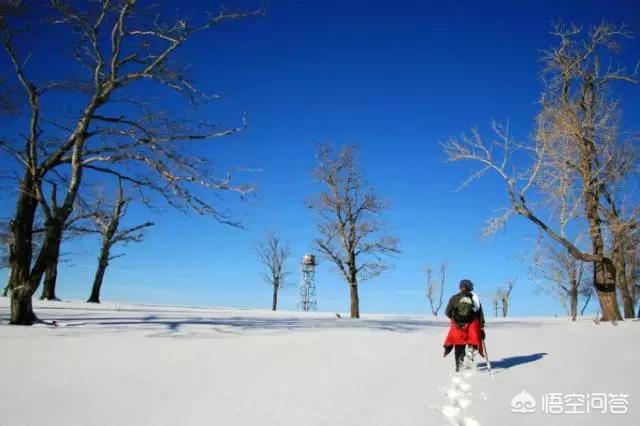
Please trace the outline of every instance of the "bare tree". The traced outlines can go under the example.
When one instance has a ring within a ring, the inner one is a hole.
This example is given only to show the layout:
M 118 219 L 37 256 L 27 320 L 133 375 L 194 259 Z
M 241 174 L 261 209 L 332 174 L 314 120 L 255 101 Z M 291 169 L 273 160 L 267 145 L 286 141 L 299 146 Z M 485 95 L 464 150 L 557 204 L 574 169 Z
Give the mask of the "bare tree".
M 112 252 L 113 247 L 118 244 L 127 244 L 133 242 L 141 242 L 144 236 L 143 232 L 145 228 L 153 226 L 153 222 L 148 222 L 120 230 L 121 219 L 126 215 L 131 199 L 124 196 L 122 180 L 118 180 L 118 196 L 110 211 L 100 208 L 94 213 L 92 217 L 95 227 L 84 231 L 99 233 L 102 237 L 97 269 L 95 274 L 90 297 L 87 300 L 88 303 L 100 303 L 100 295 L 106 270 L 111 261 L 119 257 L 123 256 L 123 254 L 113 255 Z
M 432 280 L 432 271 L 430 267 L 426 267 L 427 281 L 427 286 L 426 295 L 431 307 L 432 314 L 436 317 L 443 304 L 444 287 L 446 276 L 446 271 L 448 267 L 448 261 L 442 261 L 440 268 L 440 279 L 438 284 Z
M 623 302 L 625 317 L 629 318 L 634 316 L 633 302 L 627 280 L 626 252 L 633 244 L 624 243 L 635 231 L 639 210 L 637 206 L 631 209 L 625 208 L 631 196 L 627 178 L 636 172 L 638 161 L 635 135 L 628 139 L 621 138 L 619 132 L 619 115 L 617 103 L 608 101 L 603 96 L 591 108 L 597 124 L 598 143 L 595 147 L 595 178 L 601 195 L 599 199 L 605 245 L 605 251 L 609 253 L 615 267 L 617 287 Z M 566 133 L 579 133 L 576 123 L 568 124 L 558 119 L 559 109 L 554 102 L 543 100 L 544 111 L 539 115 L 537 137 L 539 141 L 547 146 L 545 164 L 536 183 L 547 196 L 545 200 L 552 214 L 557 217 L 560 236 L 569 239 L 567 229 L 570 222 L 577 222 L 577 226 L 583 226 L 584 211 L 583 192 L 578 182 L 584 178 L 578 165 L 580 161 L 580 147 Z M 592 295 L 583 286 L 586 263 L 576 259 L 570 252 L 562 253 L 546 242 L 545 248 L 538 251 L 538 258 L 534 263 L 544 269 L 545 262 L 549 268 L 546 272 L 547 281 L 559 286 L 551 292 L 561 299 L 570 299 L 570 315 L 575 321 L 579 294 Z M 572 242 L 577 246 L 583 235 L 580 231 Z M 546 57 L 553 57 L 552 62 L 557 61 L 556 53 L 548 52 Z
M 600 210 L 605 204 L 614 216 L 616 207 L 611 188 L 614 183 L 622 181 L 627 173 L 635 167 L 637 156 L 624 149 L 625 142 L 619 140 L 619 118 L 621 114 L 618 102 L 611 100 L 611 85 L 621 82 L 636 84 L 638 67 L 632 75 L 622 67 L 602 66 L 608 55 L 619 51 L 619 40 L 629 38 L 631 34 L 626 27 L 602 23 L 589 31 L 586 37 L 581 38 L 583 29 L 575 26 L 555 26 L 553 34 L 560 39 L 559 46 L 544 53 L 546 88 L 542 100 L 543 109 L 538 117 L 537 140 L 552 155 L 557 153 L 557 146 L 565 146 L 569 154 L 552 164 L 552 169 L 557 170 L 558 166 L 571 169 L 575 174 L 580 187 L 583 212 L 591 242 L 591 254 L 598 258 L 593 261 L 593 282 L 600 301 L 604 319 L 621 320 L 616 295 L 616 288 L 622 291 L 627 314 L 633 317 L 632 307 L 629 313 L 628 297 L 626 283 L 621 282 L 625 273 L 624 254 L 615 252 L 623 249 L 615 244 L 610 255 L 606 254 L 604 221 Z M 629 162 L 624 167 L 615 158 Z
M 510 305 L 510 299 L 512 290 L 515 285 L 517 280 L 516 279 L 510 280 L 503 286 L 496 289 L 491 296 L 491 302 L 495 317 L 498 317 L 499 313 L 503 317 L 507 317 Z
M 603 320 L 615 321 L 621 318 L 616 295 L 616 272 L 611 257 L 606 254 L 602 219 L 599 212 L 602 201 L 602 185 L 601 152 L 599 148 L 610 134 L 614 112 L 619 112 L 618 107 L 608 101 L 611 83 L 619 81 L 637 83 L 635 76 L 627 74 L 623 67 L 603 69 L 601 55 L 616 52 L 619 38 L 628 38 L 629 34 L 625 27 L 616 28 L 605 23 L 591 29 L 586 38 L 580 39 L 581 29 L 574 26 L 566 27 L 556 26 L 552 33 L 560 39 L 558 46 L 545 52 L 543 73 L 545 86 L 541 101 L 542 109 L 538 115 L 534 142 L 520 143 L 514 141 L 507 126 L 494 123 L 493 128 L 498 138 L 493 144 L 486 144 L 475 129 L 471 136 L 463 135 L 460 140 L 453 138 L 443 145 L 449 161 L 472 160 L 482 165 L 463 185 L 467 184 L 492 169 L 504 180 L 511 205 L 510 211 L 493 222 L 499 225 L 505 222 L 511 213 L 522 215 L 533 223 L 549 237 L 567 249 L 577 260 L 593 263 L 593 284 L 601 306 Z M 568 239 L 561 236 L 553 224 L 546 222 L 529 201 L 528 192 L 539 189 L 537 185 L 544 172 L 557 166 L 558 147 L 565 147 L 562 152 L 570 154 L 562 163 L 575 172 L 575 184 L 579 186 L 583 217 L 587 224 L 591 245 L 590 252 L 582 251 Z M 516 152 L 532 161 L 526 169 L 518 168 L 512 158 Z
M 491 300 L 492 306 L 494 313 L 494 317 L 496 317 L 497 318 L 499 313 L 502 300 L 502 289 L 498 287 L 491 296 Z
M 236 190 L 246 193 L 247 187 L 231 185 L 229 176 L 217 179 L 204 159 L 188 155 L 179 145 L 187 141 L 210 140 L 232 134 L 245 127 L 220 129 L 205 120 L 192 121 L 163 111 L 158 103 L 138 100 L 128 90 L 135 82 L 148 81 L 183 95 L 191 102 L 203 102 L 216 98 L 200 92 L 172 57 L 191 38 L 224 22 L 262 14 L 266 3 L 250 12 L 232 12 L 224 10 L 216 14 L 202 13 L 197 23 L 174 17 L 171 11 L 156 8 L 151 12 L 135 0 L 89 2 L 81 6 L 57 0 L 50 0 L 47 12 L 51 24 L 65 29 L 75 41 L 74 63 L 63 56 L 58 61 L 68 69 L 68 75 L 84 75 L 78 80 L 40 82 L 31 77 L 27 66 L 37 61 L 38 56 L 19 52 L 19 39 L 30 33 L 24 29 L 32 26 L 35 14 L 0 16 L 0 38 L 23 91 L 28 108 L 28 127 L 24 137 L 0 141 L 0 147 L 15 159 L 23 169 L 12 226 L 13 242 L 12 270 L 15 277 L 11 303 L 11 324 L 30 325 L 36 320 L 31 301 L 43 275 L 59 250 L 63 225 L 71 214 L 86 170 L 115 175 L 137 185 L 140 191 L 151 190 L 165 198 L 170 204 L 185 207 L 229 222 L 228 217 L 188 187 L 195 186 L 216 190 Z M 80 110 L 64 120 L 57 111 L 43 111 L 43 98 L 70 91 L 82 104 Z M 43 243 L 35 257 L 32 247 L 33 227 L 38 204 L 43 212 L 45 227 Z M 61 188 L 48 185 L 48 176 L 60 170 L 65 174 L 65 185 Z M 138 170 L 146 168 L 148 176 L 137 176 Z M 117 103 L 126 104 L 127 108 L 111 108 Z M 127 112 L 119 116 L 116 110 Z
M 317 199 L 310 202 L 310 207 L 315 210 L 319 218 L 317 227 L 320 235 L 315 242 L 321 253 L 335 264 L 349 286 L 351 303 L 351 318 L 360 318 L 358 287 L 359 283 L 377 276 L 387 269 L 388 265 L 383 262 L 383 256 L 399 253 L 397 237 L 380 235 L 381 226 L 378 218 L 387 207 L 364 181 L 356 159 L 356 150 L 354 146 L 344 146 L 336 153 L 332 145 L 323 145 L 318 148 L 317 159 L 317 166 L 314 171 L 314 175 L 325 188 Z
M 256 252 L 258 259 L 267 270 L 262 275 L 264 280 L 272 286 L 273 293 L 272 296 L 272 310 L 276 312 L 278 301 L 278 293 L 285 284 L 285 278 L 288 274 L 285 267 L 285 264 L 291 253 L 288 245 L 282 242 L 279 236 L 274 233 L 268 233 L 263 240 L 256 246 Z
M 586 278 L 586 264 L 576 259 L 564 249 L 558 249 L 557 245 L 540 238 L 534 255 L 533 264 L 532 279 L 539 284 L 541 290 L 550 295 L 560 303 L 565 312 L 574 322 L 578 314 L 578 308 L 579 296 L 588 292 L 588 282 Z
M 510 305 L 510 301 L 511 293 L 518 279 L 509 280 L 504 287 L 500 293 L 501 298 L 502 316 L 507 317 Z

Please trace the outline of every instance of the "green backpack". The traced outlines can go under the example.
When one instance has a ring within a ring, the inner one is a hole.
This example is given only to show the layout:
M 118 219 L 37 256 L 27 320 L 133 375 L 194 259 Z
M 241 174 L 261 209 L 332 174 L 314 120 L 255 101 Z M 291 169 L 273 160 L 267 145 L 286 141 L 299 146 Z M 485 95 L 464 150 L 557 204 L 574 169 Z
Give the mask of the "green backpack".
M 453 318 L 456 323 L 469 323 L 473 320 L 474 314 L 472 297 L 469 295 L 461 295 L 456 302 L 454 306 L 453 313 Z

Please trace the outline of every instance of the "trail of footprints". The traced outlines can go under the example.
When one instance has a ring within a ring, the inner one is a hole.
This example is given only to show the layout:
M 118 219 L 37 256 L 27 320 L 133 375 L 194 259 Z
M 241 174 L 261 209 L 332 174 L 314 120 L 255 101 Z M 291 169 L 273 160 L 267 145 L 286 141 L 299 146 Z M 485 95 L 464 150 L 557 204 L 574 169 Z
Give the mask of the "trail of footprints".
M 475 374 L 475 363 L 472 359 L 470 364 L 465 365 L 466 368 L 461 372 L 452 375 L 450 388 L 443 391 L 449 402 L 438 408 L 450 425 L 455 426 L 480 426 L 480 422 L 465 413 L 467 409 L 472 403 L 471 396 L 471 384 L 465 381 Z

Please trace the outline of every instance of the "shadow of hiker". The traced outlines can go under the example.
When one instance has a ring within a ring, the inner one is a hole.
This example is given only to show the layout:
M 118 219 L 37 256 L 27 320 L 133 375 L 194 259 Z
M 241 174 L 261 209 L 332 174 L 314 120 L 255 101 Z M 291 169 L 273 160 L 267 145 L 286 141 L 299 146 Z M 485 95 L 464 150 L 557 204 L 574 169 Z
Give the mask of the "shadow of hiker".
M 536 353 L 534 354 L 517 356 L 505 358 L 499 360 L 491 361 L 491 369 L 508 369 L 512 367 L 533 362 L 537 361 L 541 359 L 549 353 Z M 486 362 L 479 362 L 478 365 L 478 369 L 486 369 L 487 367 Z

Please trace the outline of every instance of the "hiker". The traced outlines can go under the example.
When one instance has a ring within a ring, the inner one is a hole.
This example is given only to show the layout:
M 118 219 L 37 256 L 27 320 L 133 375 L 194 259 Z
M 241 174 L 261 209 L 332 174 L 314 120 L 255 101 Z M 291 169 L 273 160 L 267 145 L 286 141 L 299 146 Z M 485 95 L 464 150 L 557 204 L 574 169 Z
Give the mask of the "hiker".
M 484 328 L 485 321 L 481 303 L 478 297 L 473 291 L 473 284 L 469 279 L 464 279 L 460 281 L 459 287 L 460 291 L 451 297 L 447 305 L 445 312 L 446 316 L 451 320 L 451 325 L 447 336 L 444 343 L 445 350 L 444 354 L 445 358 L 454 347 L 454 352 L 456 371 L 459 371 L 463 364 L 467 345 L 470 346 L 469 357 L 472 361 L 476 350 L 484 357 L 482 341 L 485 337 Z

